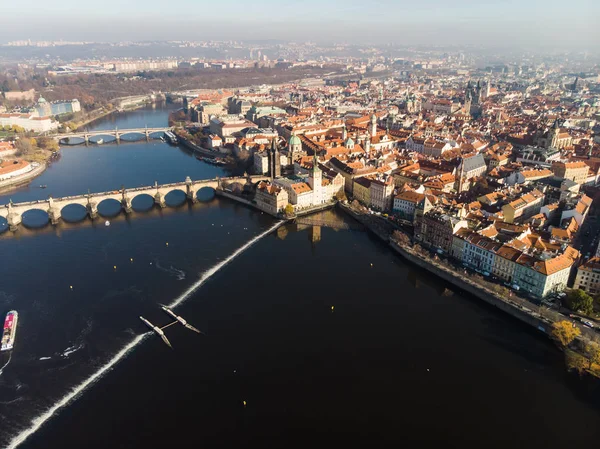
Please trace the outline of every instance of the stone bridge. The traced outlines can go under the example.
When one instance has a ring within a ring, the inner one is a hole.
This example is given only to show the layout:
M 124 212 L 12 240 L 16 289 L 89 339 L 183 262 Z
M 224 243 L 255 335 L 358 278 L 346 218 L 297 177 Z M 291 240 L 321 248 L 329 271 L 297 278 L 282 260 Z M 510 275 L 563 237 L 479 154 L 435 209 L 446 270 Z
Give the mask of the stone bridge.
M 235 177 L 193 181 L 188 176 L 184 182 L 160 185 L 156 183 L 152 186 L 106 192 L 94 193 L 58 198 L 50 197 L 46 200 L 41 200 L 22 203 L 11 203 L 0 206 L 0 217 L 5 218 L 11 231 L 15 231 L 21 223 L 23 214 L 31 210 L 41 210 L 47 213 L 50 223 L 57 224 L 61 218 L 61 212 L 67 206 L 75 204 L 85 207 L 88 215 L 91 219 L 98 218 L 98 205 L 107 200 L 115 200 L 119 202 L 124 212 L 129 213 L 133 210 L 132 205 L 133 199 L 141 195 L 150 195 L 154 200 L 154 204 L 162 208 L 166 207 L 165 196 L 171 192 L 182 191 L 190 202 L 197 202 L 197 193 L 201 188 L 223 189 L 234 183 L 247 184 L 269 179 L 269 177 L 256 175 L 258 176 Z
M 88 144 L 91 137 L 106 136 L 110 136 L 114 137 L 116 142 L 119 143 L 122 136 L 129 135 L 137 135 L 147 139 L 153 134 L 158 133 L 164 134 L 168 131 L 173 131 L 172 127 L 151 128 L 145 127 L 146 128 L 123 129 L 106 130 L 86 131 L 52 135 L 51 137 L 55 138 L 61 142 L 65 142 L 72 138 L 78 138 L 83 139 L 84 143 Z

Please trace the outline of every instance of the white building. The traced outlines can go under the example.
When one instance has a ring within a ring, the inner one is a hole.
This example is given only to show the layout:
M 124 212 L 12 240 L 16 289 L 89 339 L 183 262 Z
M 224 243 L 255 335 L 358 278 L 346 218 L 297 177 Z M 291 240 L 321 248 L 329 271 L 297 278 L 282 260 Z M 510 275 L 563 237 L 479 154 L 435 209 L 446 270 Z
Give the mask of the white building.
M 409 191 L 401 193 L 394 198 L 393 207 L 393 212 L 398 213 L 407 219 L 413 220 L 415 210 L 418 203 L 424 199 L 424 194 L 412 191 Z
M 25 114 L 0 114 L 0 126 L 4 127 L 18 126 L 23 128 L 27 131 L 31 131 L 39 133 L 47 132 L 58 128 L 58 122 L 53 121 L 50 117 L 37 117 L 33 115 Z
M 257 174 L 261 174 L 263 175 L 269 173 L 269 159 L 267 151 L 258 151 L 254 153 L 254 172 Z

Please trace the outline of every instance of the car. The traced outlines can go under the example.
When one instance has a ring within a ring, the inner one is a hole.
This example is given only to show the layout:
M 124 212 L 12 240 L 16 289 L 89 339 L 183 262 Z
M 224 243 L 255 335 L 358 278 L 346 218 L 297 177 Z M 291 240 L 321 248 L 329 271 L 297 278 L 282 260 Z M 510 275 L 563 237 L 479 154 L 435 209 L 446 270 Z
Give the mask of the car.
M 588 320 L 583 320 L 582 318 L 581 322 L 586 326 L 593 329 L 594 328 L 594 324 L 592 322 Z

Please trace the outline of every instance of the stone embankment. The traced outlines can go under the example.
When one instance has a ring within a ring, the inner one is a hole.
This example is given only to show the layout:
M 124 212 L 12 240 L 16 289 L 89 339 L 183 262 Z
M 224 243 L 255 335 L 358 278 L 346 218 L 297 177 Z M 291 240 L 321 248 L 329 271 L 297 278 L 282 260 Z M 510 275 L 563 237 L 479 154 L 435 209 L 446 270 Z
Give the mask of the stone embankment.
M 453 268 L 450 265 L 446 266 L 429 256 L 418 252 L 408 245 L 395 241 L 392 237 L 393 226 L 384 222 L 384 220 L 360 213 L 349 206 L 339 203 L 341 209 L 362 224 L 374 234 L 390 245 L 393 250 L 410 262 L 431 273 L 443 279 L 456 287 L 518 319 L 542 332 L 547 336 L 551 336 L 553 322 L 563 320 L 569 320 L 569 318 L 555 311 L 542 306 L 538 306 L 510 292 L 510 297 L 503 296 Z M 580 342 L 595 341 L 599 338 L 595 331 L 575 323 L 581 330 Z

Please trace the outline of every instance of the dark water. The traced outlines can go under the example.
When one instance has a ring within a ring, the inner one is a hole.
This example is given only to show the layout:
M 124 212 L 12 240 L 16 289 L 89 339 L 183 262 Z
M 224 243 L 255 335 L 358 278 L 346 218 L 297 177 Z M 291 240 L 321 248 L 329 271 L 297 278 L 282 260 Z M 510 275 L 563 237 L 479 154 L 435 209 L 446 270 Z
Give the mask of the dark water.
M 17 346 L 0 377 L 0 447 L 12 447 L 33 429 L 39 428 L 20 446 L 25 448 L 294 447 L 345 445 L 372 447 L 394 446 L 485 447 L 581 447 L 596 443 L 600 421 L 598 385 L 584 383 L 564 373 L 561 355 L 534 331 L 458 292 L 452 292 L 446 284 L 407 264 L 366 232 L 284 226 L 269 234 L 275 223 L 271 218 L 224 200 L 116 217 L 110 227 L 88 221 L 1 235 L 0 310 L 18 309 L 20 316 Z M 162 326 L 170 321 L 157 304 L 169 304 L 184 298 L 175 310 L 208 335 L 202 337 L 176 325 L 166 331 L 175 349 L 170 351 L 155 335 L 147 335 L 139 314 Z M 104 372 L 63 408 L 55 407 L 70 391 L 100 371 Z M 180 150 L 168 147 L 173 160 L 182 157 Z M 251 247 L 231 258 L 241 248 L 261 234 Z M 183 295 L 201 279 L 206 280 L 195 292 Z M 347 219 L 333 212 L 327 221 Z M 127 346 L 134 348 L 122 357 L 116 355 Z

